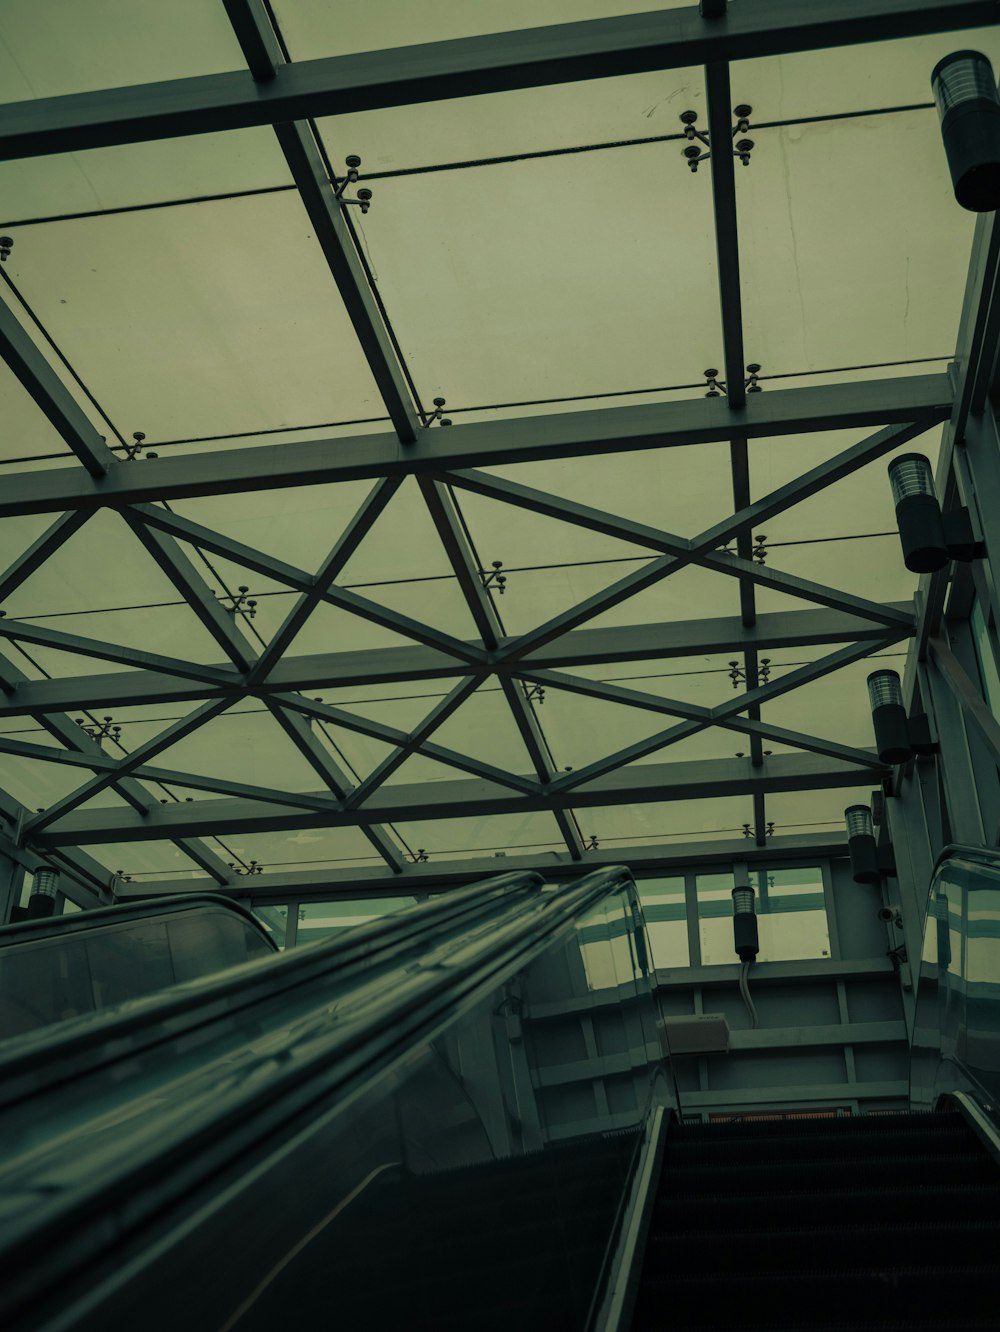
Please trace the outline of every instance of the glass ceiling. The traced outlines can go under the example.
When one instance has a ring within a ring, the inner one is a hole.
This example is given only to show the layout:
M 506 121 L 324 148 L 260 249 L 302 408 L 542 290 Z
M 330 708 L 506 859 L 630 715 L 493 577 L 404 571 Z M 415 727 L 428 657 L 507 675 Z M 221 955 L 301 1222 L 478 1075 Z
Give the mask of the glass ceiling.
M 692 174 L 682 159 L 681 111 L 709 124 L 704 69 L 687 67 L 325 117 L 300 128 L 316 163 L 358 153 L 371 211 L 342 204 L 327 183 L 320 222 L 269 126 L 0 162 L 0 231 L 14 242 L 0 270 L 6 364 L 0 362 L 0 467 L 12 486 L 40 477 L 68 502 L 0 518 L 0 787 L 26 810 L 28 843 L 151 882 L 340 871 L 450 859 L 579 857 L 639 847 L 842 836 L 842 809 L 879 783 L 863 681 L 873 661 L 902 670 L 916 581 L 902 566 L 885 464 L 914 447 L 936 458 L 943 418 L 800 501 L 716 535 L 692 558 L 683 550 L 743 509 L 871 437 L 879 422 L 843 429 L 823 417 L 829 397 L 802 399 L 803 429 L 749 438 L 724 429 L 727 331 L 759 370 L 759 411 L 777 394 L 818 394 L 942 375 L 954 354 L 974 224 L 953 199 L 927 80 L 941 54 L 969 45 L 1000 61 L 997 28 L 734 62 L 731 102 L 751 105 L 751 162 L 732 171 L 737 234 L 718 224 L 711 163 Z M 246 69 L 221 1 L 58 0 L 41 26 L 30 0 L 7 0 L 0 32 L 0 98 L 9 103 Z M 625 0 L 343 3 L 273 0 L 278 39 L 292 62 L 630 13 Z M 73 431 L 104 437 L 117 470 L 141 479 L 138 507 L 75 503 L 72 489 L 85 474 Z M 475 460 L 415 469 L 395 436 L 365 321 L 377 333 L 418 428 L 417 453 L 468 448 Z M 175 471 L 230 454 L 227 479 L 184 487 Z M 301 485 L 267 482 L 315 441 Z M 582 441 L 555 458 L 543 445 L 546 422 Z M 20 336 L 44 367 L 33 376 L 7 352 Z M 618 449 L 632 425 L 642 411 L 646 446 Z M 739 257 L 739 287 L 720 271 L 726 246 Z M 687 440 L 712 413 L 714 439 Z M 488 450 L 511 440 L 517 462 Z M 710 403 L 707 367 L 723 386 Z M 330 249 L 349 258 L 335 278 Z

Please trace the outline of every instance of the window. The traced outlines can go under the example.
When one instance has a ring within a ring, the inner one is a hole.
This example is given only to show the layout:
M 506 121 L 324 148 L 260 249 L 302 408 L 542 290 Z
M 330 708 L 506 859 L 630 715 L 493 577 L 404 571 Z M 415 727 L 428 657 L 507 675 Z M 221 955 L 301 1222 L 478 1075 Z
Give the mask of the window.
M 826 910 L 822 869 L 816 866 L 802 868 L 754 869 L 748 879 L 755 890 L 760 947 L 757 962 L 830 957 L 829 925 Z M 732 911 L 732 891 L 735 881 L 732 873 L 719 874 L 699 874 L 696 878 L 702 965 L 731 964 L 738 961 L 733 946 Z
M 685 895 L 685 876 L 643 878 L 637 884 L 646 922 L 653 965 L 657 968 L 666 969 L 689 966 L 690 962 Z

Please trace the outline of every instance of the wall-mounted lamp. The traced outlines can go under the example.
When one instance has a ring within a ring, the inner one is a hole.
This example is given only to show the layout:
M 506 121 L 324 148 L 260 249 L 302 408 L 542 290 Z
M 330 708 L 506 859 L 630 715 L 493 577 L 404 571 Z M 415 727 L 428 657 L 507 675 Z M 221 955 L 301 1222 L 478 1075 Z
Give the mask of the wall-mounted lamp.
M 755 891 L 750 885 L 740 885 L 732 890 L 734 918 L 734 949 L 743 962 L 753 961 L 759 951 L 759 942 L 757 920 L 755 912 Z
M 60 879 L 59 871 L 47 868 L 38 868 L 33 875 L 31 893 L 24 914 L 24 919 L 38 919 L 53 916 L 55 909 L 55 902 Z
M 976 212 L 990 212 L 1000 207 L 1000 100 L 990 61 L 980 51 L 960 50 L 945 57 L 933 68 L 931 83 L 940 118 L 942 135 L 957 202 L 964 208 Z
M 874 836 L 871 809 L 864 805 L 854 805 L 845 809 L 844 814 L 848 838 L 848 845 L 853 881 L 857 883 L 878 883 L 881 877 L 877 844 Z
M 897 672 L 890 670 L 881 670 L 868 675 L 867 681 L 877 752 L 881 763 L 895 764 L 907 761 L 913 754 L 908 735 L 906 713 L 903 701 L 901 682 Z
M 893 765 L 906 762 L 914 755 L 926 756 L 937 752 L 939 746 L 932 738 L 929 719 L 925 713 L 916 714 L 908 720 L 903 702 L 902 686 L 898 673 L 892 670 L 880 670 L 868 675 L 867 682 L 877 752 L 880 762 Z
M 983 556 L 982 544 L 976 542 L 968 510 L 962 507 L 943 514 L 936 494 L 931 464 L 923 454 L 911 453 L 896 458 L 889 464 L 888 471 L 905 565 L 911 572 L 924 573 L 942 569 L 951 559 L 967 562 Z

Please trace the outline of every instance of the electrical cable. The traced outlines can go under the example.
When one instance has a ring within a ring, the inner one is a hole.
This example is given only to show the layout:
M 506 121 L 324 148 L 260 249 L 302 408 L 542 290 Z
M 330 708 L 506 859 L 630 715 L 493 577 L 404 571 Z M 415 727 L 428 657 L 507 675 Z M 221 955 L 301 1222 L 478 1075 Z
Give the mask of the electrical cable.
M 757 1012 L 750 994 L 748 976 L 750 962 L 747 960 L 742 962 L 740 967 L 739 984 L 740 992 L 751 1018 L 752 1028 L 757 1029 L 759 1025 Z

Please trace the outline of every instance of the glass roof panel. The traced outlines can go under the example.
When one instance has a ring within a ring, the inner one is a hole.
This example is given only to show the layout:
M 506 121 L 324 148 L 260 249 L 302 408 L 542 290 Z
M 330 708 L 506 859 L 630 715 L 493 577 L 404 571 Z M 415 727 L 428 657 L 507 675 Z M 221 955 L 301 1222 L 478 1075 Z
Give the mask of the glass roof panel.
M 733 90 L 736 100 L 746 100 L 754 106 L 753 123 L 831 115 L 931 103 L 930 74 L 939 59 L 954 50 L 969 48 L 982 51 L 995 62 L 1000 61 L 1000 30 L 995 27 L 806 52 L 741 61 L 733 66 Z
M 840 743 L 872 750 L 874 742 L 866 684 L 867 675 L 880 668 L 900 670 L 900 663 L 905 657 L 905 644 L 899 649 L 892 649 L 843 667 L 828 675 L 801 686 L 762 705 L 762 716 L 765 721 L 801 732 L 835 740 Z M 771 679 L 776 680 L 802 662 L 818 660 L 822 654 L 815 649 L 806 648 L 794 653 L 776 653 L 771 666 Z
M 563 153 L 596 152 L 595 170 L 603 171 L 603 158 L 635 143 L 653 140 L 660 145 L 665 163 L 679 156 L 683 142 L 679 114 L 688 109 L 699 111 L 704 124 L 704 82 L 701 68 L 664 71 L 426 103 L 402 108 L 384 108 L 320 119 L 317 126 L 332 158 L 338 164 L 349 151 L 361 155 L 363 176 L 370 184 L 398 175 L 499 160 L 521 161 L 534 156 L 552 158 Z
M 870 804 L 873 784 L 855 787 L 795 792 L 774 792 L 767 796 L 767 817 L 775 822 L 775 835 L 799 835 L 809 833 L 828 833 L 832 840 L 839 840 L 846 835 L 843 812 L 850 804 Z
M 3 0 L 3 37 L 0 47 L 0 101 L 18 101 L 245 68 L 245 62 L 222 5 L 205 4 L 203 0 L 174 0 L 166 7 L 154 0 L 46 0 L 43 17 L 36 0 Z
M 122 433 L 144 430 L 149 445 L 161 438 L 188 437 L 374 414 L 383 406 L 297 194 L 279 193 L 166 209 L 81 219 L 22 229 L 7 267 L 51 335 Z
M 251 191 L 293 189 L 290 174 L 270 126 L 113 147 L 0 162 L 0 209 L 5 227 L 15 228 L 13 236 L 17 245 L 16 227 L 39 219 L 131 208 Z
M 895 511 L 886 471 L 891 461 L 902 454 L 915 451 L 925 454 L 936 467 L 942 427 L 937 426 L 812 496 L 767 520 L 769 543 L 834 537 L 863 536 L 896 530 Z M 756 500 L 790 482 L 873 433 L 840 431 L 753 440 L 749 444 L 751 494 Z
M 935 112 L 927 111 L 759 131 L 750 166 L 737 172 L 746 354 L 770 373 L 948 355 L 955 343 L 973 227 L 972 215 L 955 206 Z
M 487 34 L 543 27 L 549 25 L 625 15 L 635 12 L 634 0 L 548 0 L 543 8 L 531 0 L 480 0 L 473 6 L 462 0 L 435 0 L 415 6 L 407 0 L 381 0 L 375 7 L 364 0 L 342 0 L 333 8 L 323 0 L 274 0 L 273 9 L 293 59 L 393 48 Z M 683 8 L 690 0 L 647 0 L 646 11 Z
M 189 857 L 170 841 L 140 841 L 88 845 L 85 852 L 113 872 L 122 870 L 127 877 L 143 877 L 157 875 L 164 877 L 191 877 L 201 881 L 199 887 L 204 884 L 205 874 L 203 870 L 194 866 Z M 229 858 L 224 845 L 212 839 L 208 844 L 213 851 L 222 858 L 224 864 Z
M 155 766 L 174 769 L 199 775 L 289 791 L 322 791 L 324 783 L 266 709 L 219 715 L 156 755 L 149 762 Z M 160 723 L 142 724 L 131 723 L 123 736 L 130 749 L 140 748 L 167 729 Z
M 680 842 L 739 838 L 747 818 L 752 819 L 752 801 L 748 798 L 725 797 L 708 800 L 687 800 L 635 805 L 621 805 L 583 809 L 577 813 L 585 837 L 596 836 L 601 850 L 609 849 L 617 842 L 628 845 L 676 841 Z
M 704 366 L 717 363 L 721 345 L 709 193 L 690 180 L 680 161 L 666 170 L 657 145 L 602 157 L 600 178 L 585 155 L 384 181 L 361 228 L 376 281 L 422 398 L 445 396 L 449 407 L 646 388 L 666 382 L 697 383 Z
M 565 853 L 566 847 L 553 816 L 545 811 L 525 814 L 508 814 L 468 818 L 456 818 L 400 822 L 394 826 L 410 847 L 425 850 L 433 860 L 446 855 L 457 858 L 472 857 L 497 850 L 543 854 L 550 851 Z M 496 872 L 503 872 L 500 864 Z

